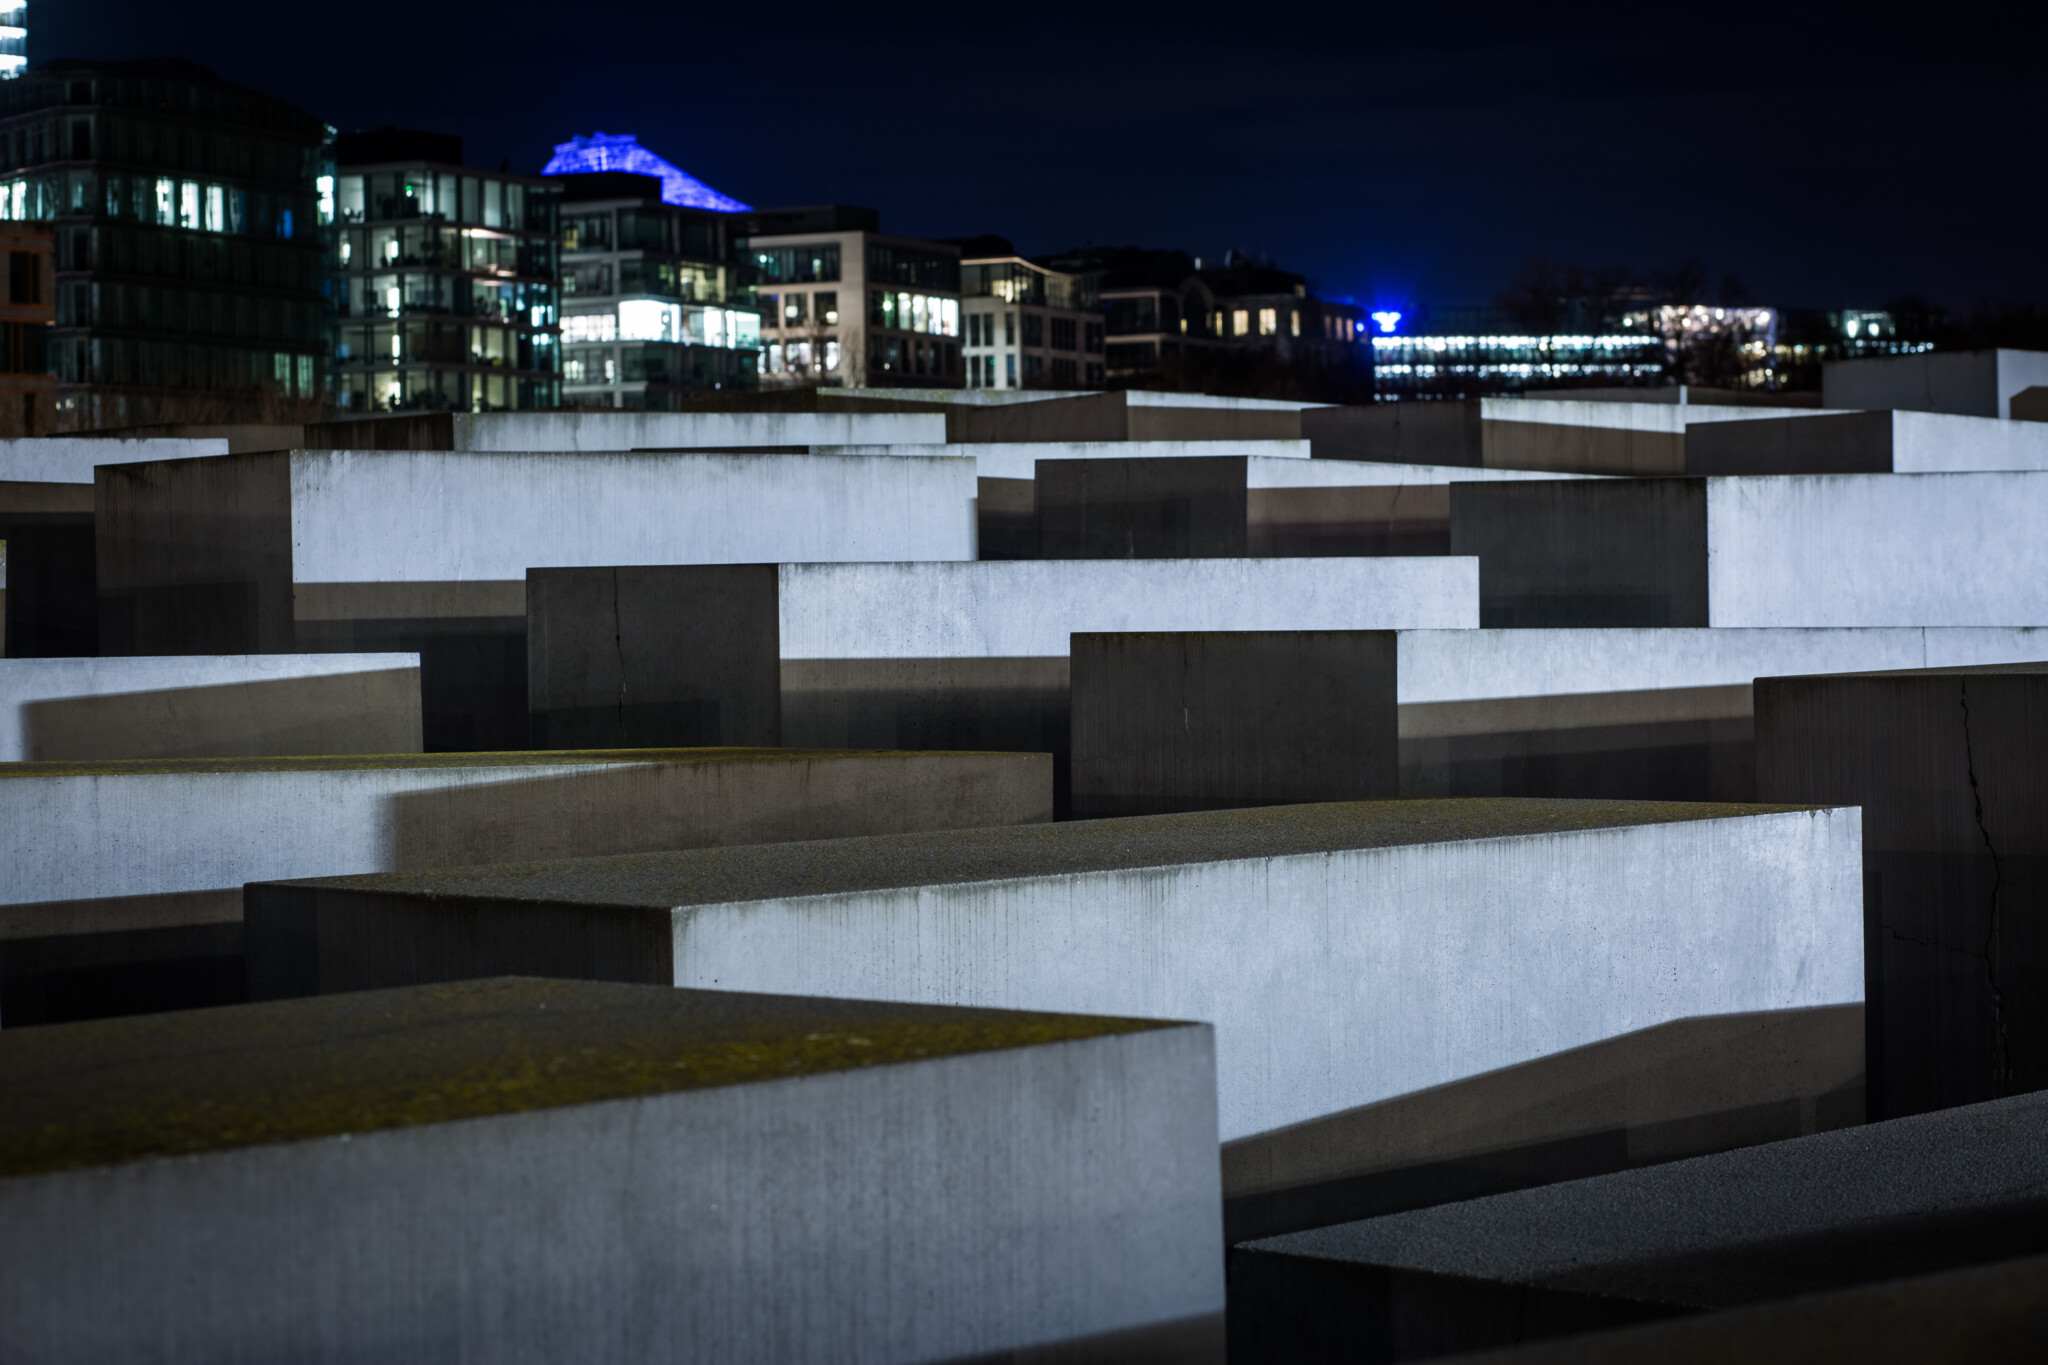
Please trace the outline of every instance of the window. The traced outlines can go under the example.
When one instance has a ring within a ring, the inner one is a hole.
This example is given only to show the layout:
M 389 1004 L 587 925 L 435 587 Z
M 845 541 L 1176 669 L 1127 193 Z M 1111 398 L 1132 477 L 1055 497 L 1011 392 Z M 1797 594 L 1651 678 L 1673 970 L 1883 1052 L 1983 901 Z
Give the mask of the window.
M 222 232 L 227 231 L 226 210 L 226 192 L 224 187 L 219 185 L 208 185 L 205 189 L 204 214 L 204 226 L 207 231 Z
M 761 294 L 758 299 L 766 326 L 780 326 L 780 296 L 773 294 Z
M 1104 348 L 1104 327 L 1102 323 L 1089 322 L 1084 325 L 1084 350 L 1093 354 L 1101 354 Z M 1181 324 L 1185 328 L 1185 319 Z
M 1017 356 L 1013 352 L 1005 356 L 1005 363 L 1007 387 L 1013 388 L 1017 386 Z
M 1077 323 L 1073 318 L 1050 318 L 1051 345 L 1053 350 L 1070 352 L 1077 349 Z
M 958 256 L 928 252 L 903 246 L 871 244 L 868 249 L 869 276 L 877 282 L 916 286 L 956 292 L 961 286 Z M 837 279 L 835 257 L 835 272 L 830 278 Z
M 807 320 L 807 305 L 808 295 L 798 293 L 782 295 L 781 312 L 781 322 L 783 326 L 793 328 L 804 326 Z
M 836 242 L 756 249 L 751 255 L 764 283 L 777 284 L 819 282 L 837 282 L 840 278 L 840 248 Z
M 1249 330 L 1249 310 L 1239 309 L 1232 312 L 1233 335 L 1240 336 L 1246 335 Z
M 835 339 L 824 342 L 824 354 L 823 369 L 827 372 L 837 372 L 839 368 L 841 352 L 841 343 Z
M 1297 337 L 1301 334 L 1300 315 L 1298 310 L 1289 309 L 1289 320 L 1290 334 Z
M 1044 315 L 1026 311 L 1023 315 L 1023 345 L 1030 347 L 1039 347 L 1044 345 Z
M 827 326 L 837 326 L 839 319 L 836 291 L 820 291 L 814 295 L 815 315 L 820 325 Z M 836 369 L 836 360 L 829 359 L 825 367 L 829 370 Z M 836 355 L 836 343 L 832 343 L 833 349 L 829 354 Z
M 1012 312 L 1007 312 L 1003 314 L 1004 320 L 1004 341 L 1006 345 L 1016 345 L 1016 314 Z
M 1278 330 L 1277 321 L 1277 310 L 1272 308 L 1261 308 L 1259 312 L 1259 333 L 1262 337 L 1276 334 Z

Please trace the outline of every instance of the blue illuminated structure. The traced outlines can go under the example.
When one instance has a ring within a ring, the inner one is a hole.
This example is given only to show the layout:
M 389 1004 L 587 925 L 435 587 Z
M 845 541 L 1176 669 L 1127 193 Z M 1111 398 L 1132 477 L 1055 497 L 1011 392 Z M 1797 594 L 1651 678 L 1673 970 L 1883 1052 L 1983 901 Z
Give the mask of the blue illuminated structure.
M 1391 334 L 1395 332 L 1404 315 L 1398 311 L 1388 310 L 1373 312 L 1370 316 L 1378 324 L 1380 332 L 1384 334 Z
M 545 177 L 611 171 L 624 172 L 657 177 L 663 182 L 662 200 L 669 205 L 731 213 L 748 211 L 751 206 L 716 191 L 654 153 L 638 145 L 636 135 L 611 135 L 598 131 L 555 146 L 553 156 L 541 171 Z

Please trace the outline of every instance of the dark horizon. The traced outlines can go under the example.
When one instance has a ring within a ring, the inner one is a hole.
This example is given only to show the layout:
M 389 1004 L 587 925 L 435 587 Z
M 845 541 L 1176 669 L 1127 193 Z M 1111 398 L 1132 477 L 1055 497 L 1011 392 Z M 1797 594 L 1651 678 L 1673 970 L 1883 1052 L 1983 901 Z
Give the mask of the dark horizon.
M 1304 4 L 1261 5 L 1253 29 L 1238 8 L 1206 4 L 1092 15 L 1086 32 L 917 4 L 878 18 L 806 2 L 740 15 L 609 0 L 580 4 L 414 5 L 401 25 L 336 24 L 237 0 L 200 9 L 97 0 L 59 6 L 30 6 L 30 61 L 178 56 L 310 110 L 344 132 L 390 124 L 461 135 L 471 164 L 539 170 L 555 143 L 598 130 L 629 134 L 716 189 L 758 206 L 838 201 L 875 207 L 887 230 L 940 238 L 999 233 L 1033 256 L 1085 244 L 1174 247 L 1212 260 L 1237 249 L 1308 276 L 1323 293 L 1383 307 L 1485 305 L 1534 257 L 1649 275 L 1685 259 L 1779 307 L 1875 307 L 1915 294 L 1960 313 L 1981 301 L 2048 302 L 2048 188 L 2035 167 L 2048 75 L 2039 59 L 2048 22 L 1973 3 L 1944 8 L 1939 32 L 1871 24 L 1868 8 L 1812 4 L 1756 24 L 1689 25 L 1683 16 L 1596 3 L 1561 15 L 1483 3 L 1452 11 L 1331 14 Z

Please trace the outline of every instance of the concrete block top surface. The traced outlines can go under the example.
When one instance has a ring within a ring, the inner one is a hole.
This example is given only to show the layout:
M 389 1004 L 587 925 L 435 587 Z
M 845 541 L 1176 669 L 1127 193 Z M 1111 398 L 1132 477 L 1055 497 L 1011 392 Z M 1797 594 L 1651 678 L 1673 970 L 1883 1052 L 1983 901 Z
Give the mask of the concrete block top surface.
M 710 1088 L 751 1084 L 1174 1027 L 1172 1022 L 708 991 L 589 982 L 501 978 L 18 1030 L 0 1033 L 0 1179 Z
M 2048 1091 L 1632 1170 L 1247 1243 L 1262 1251 L 1509 1283 L 1564 1284 L 1599 1292 L 1669 1297 L 1628 1271 L 1632 1265 L 1684 1281 L 1677 1298 L 1704 1306 L 1756 1297 L 1743 1286 L 1717 1283 L 1718 1275 L 1740 1273 L 1698 1262 L 1691 1270 L 1653 1268 L 1742 1247 L 1875 1226 L 1903 1218 L 1954 1214 L 2043 1201 L 2048 1182 Z
M 847 750 L 730 747 L 415 753 L 355 755 L 195 758 L 0 763 L 0 781 L 61 777 L 102 777 L 388 770 L 533 769 L 618 765 L 804 763 L 842 759 L 936 759 L 968 752 L 929 750 Z M 978 757 L 1011 758 L 1013 754 L 989 752 Z
M 1124 390 L 1124 402 L 1130 407 L 1224 409 L 1246 411 L 1297 411 L 1334 405 L 1298 400 L 1261 399 L 1199 393 L 1135 390 Z
M 596 905 L 653 910 L 926 886 L 1038 879 L 1137 869 L 1316 855 L 1344 851 L 1490 840 L 1805 811 L 1813 807 L 1630 801 L 1478 798 L 1327 803 L 806 842 L 301 880 L 292 885 L 385 894 Z
M 918 455 L 966 455 L 977 459 L 979 477 L 1033 479 L 1038 459 L 1115 459 L 1182 458 L 1200 456 L 1244 456 L 1306 463 L 1312 458 L 1309 440 L 1254 439 L 1250 440 L 1170 440 L 997 442 L 936 445 L 861 445 L 812 447 L 812 454 L 913 456 Z
M 1609 475 L 1490 468 L 1486 467 L 1409 464 L 1324 458 L 1305 462 L 1254 457 L 1247 459 L 1247 488 L 1267 488 L 1436 485 L 1460 482 L 1602 479 Z
M 1794 681 L 1815 682 L 1836 679 L 1896 679 L 1906 681 L 1917 679 L 1937 680 L 1946 678 L 1997 675 L 2031 675 L 2048 674 L 2048 661 L 2035 660 L 2014 662 L 1838 672 L 1821 674 L 1781 675 L 1769 678 L 1759 677 L 1756 681 Z
M 1690 425 L 1715 422 L 1785 419 L 1788 409 L 1609 401 L 1593 402 L 1546 398 L 1486 398 L 1479 400 L 1482 420 L 1681 434 Z M 1826 409 L 1799 409 L 1798 415 L 1819 414 Z
M 124 656 L 109 657 L 0 659 L 0 706 L 33 699 L 313 677 L 364 671 L 417 668 L 420 656 L 414 652 L 364 653 Z
M 43 482 L 87 484 L 94 482 L 94 468 L 98 465 L 225 455 L 230 452 L 227 439 L 48 437 L 0 440 L 0 482 Z
M 601 452 L 698 446 L 843 444 L 855 442 L 945 442 L 946 420 L 944 413 L 878 413 L 851 411 L 840 413 L 678 413 L 617 411 L 613 412 L 537 412 L 454 415 L 453 438 L 456 450 L 503 452 L 537 451 Z

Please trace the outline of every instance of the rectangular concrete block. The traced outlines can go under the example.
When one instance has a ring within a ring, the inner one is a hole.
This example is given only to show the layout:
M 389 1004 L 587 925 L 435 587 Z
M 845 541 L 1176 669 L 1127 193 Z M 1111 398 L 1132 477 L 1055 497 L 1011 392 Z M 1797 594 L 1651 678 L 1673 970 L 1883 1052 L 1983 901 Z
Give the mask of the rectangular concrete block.
M 0 592 L 6 595 L 5 621 L 0 621 L 0 658 L 89 657 L 99 652 L 92 484 L 26 480 L 0 480 Z
M 1399 795 L 1396 682 L 1397 634 L 1391 631 L 1243 631 L 1235 632 L 1075 633 L 1071 655 L 1072 809 L 1077 818 L 1140 815 L 1311 802 L 1381 799 Z
M 1865 1120 L 1863 1006 L 1841 1006 L 1690 1017 L 1224 1145 L 1225 1240 L 1237 1242 L 1634 1168 L 1859 1124 Z
M 1967 352 L 1936 352 L 1826 362 L 1823 367 L 1823 405 L 1828 408 L 1861 409 L 1904 409 L 2007 419 L 2011 397 L 2030 386 L 2048 384 L 2048 352 L 1998 349 Z
M 1687 429 L 1685 473 L 1698 475 L 1982 472 L 2048 469 L 2048 427 L 1986 417 L 1894 410 L 1816 414 L 1782 420 L 1694 425 Z
M 810 446 L 809 453 L 855 456 L 894 455 L 924 456 L 941 455 L 970 456 L 976 460 L 980 478 L 1033 479 L 1037 460 L 1194 458 L 1204 456 L 1238 456 L 1265 459 L 1308 460 L 1311 456 L 1311 443 L 1305 440 L 1250 440 L 1131 440 L 1069 441 L 963 442 L 941 446 L 916 444 L 825 446 Z
M 0 662 L 0 762 L 207 757 L 418 753 L 422 747 L 418 656 L 408 654 L 127 657 L 103 659 L 8 659 Z
M 672 749 L 479 755 L 180 760 L 82 764 L 17 764 L 0 767 L 0 864 L 11 872 L 0 888 L 0 1026 L 232 1001 L 243 991 L 242 885 L 247 881 L 338 872 L 416 870 L 531 856 L 579 856 L 1047 820 L 1052 814 L 1052 763 L 1046 755 Z
M 1860 850 L 1856 811 L 1596 802 L 1441 801 L 1309 805 L 479 868 L 420 874 L 262 884 L 247 890 L 252 952 L 280 944 L 279 974 L 300 992 L 353 990 L 509 972 L 1002 1007 L 1033 1000 L 1041 1008 L 1204 1018 L 1216 1024 L 1223 1136 L 1231 1141 L 1690 1015 L 1856 1002 L 1862 992 Z
M 307 445 L 312 448 L 502 452 L 598 452 L 807 446 L 819 444 L 945 442 L 947 423 L 943 412 L 727 412 L 577 411 L 547 412 L 422 414 L 408 417 L 360 419 L 307 425 Z
M 230 451 L 227 439 L 136 438 L 128 439 L 85 436 L 0 439 L 0 482 L 32 482 L 91 485 L 97 465 L 224 455 Z
M 1452 485 L 1452 550 L 1481 557 L 1482 622 L 1488 626 L 2004 627 L 2048 625 L 2048 542 L 2037 531 L 2048 515 L 2048 472 L 1884 475 L 1799 475 Z
M 802 560 L 974 558 L 975 473 L 971 460 L 657 454 L 300 451 L 107 468 L 98 487 L 100 622 L 107 654 L 402 651 L 422 654 L 426 745 L 436 751 L 517 748 L 528 743 L 524 579 L 527 567 L 635 563 L 745 563 Z
M 2042 1253 L 2048 1246 L 2048 1145 L 2040 1141 L 2048 1097 L 2039 1094 L 1823 1133 L 1658 1166 L 1434 1207 L 1243 1244 L 1231 1253 L 1231 1360 L 1380 1361 L 1415 1359 L 1777 1300 Z
M 1115 391 L 1028 403 L 961 409 L 951 415 L 952 440 L 969 442 L 1175 440 L 1294 440 L 1303 438 L 1303 413 L 1312 406 L 1282 401 L 1219 397 L 1214 395 Z
M 1810 677 L 1760 678 L 1756 685 L 1758 789 L 1777 799 L 1833 798 L 1858 803 L 1865 811 L 1866 960 L 1873 1109 L 1882 1116 L 1906 1115 L 2048 1087 L 2048 853 L 2048 663 Z
M 1131 1350 L 1216 1343 L 1222 1301 L 1212 1040 L 1207 1026 L 577 983 L 503 980 L 36 1030 L 0 1037 L 0 1260 L 0 1356 L 50 1362 L 348 1359 L 641 1362 L 923 1361 L 1114 1341 Z

